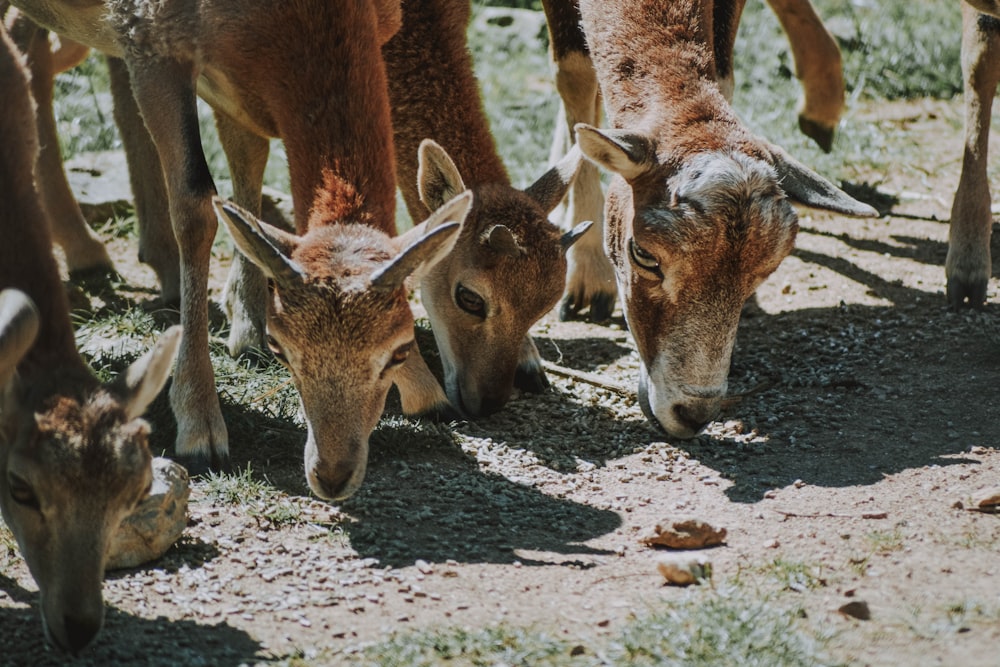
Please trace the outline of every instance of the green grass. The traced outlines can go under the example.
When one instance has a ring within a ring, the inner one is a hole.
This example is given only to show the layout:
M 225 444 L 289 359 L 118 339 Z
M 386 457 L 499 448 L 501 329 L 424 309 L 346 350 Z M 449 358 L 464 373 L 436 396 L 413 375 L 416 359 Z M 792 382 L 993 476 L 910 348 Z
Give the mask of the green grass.
M 244 513 L 256 519 L 263 527 L 275 529 L 288 525 L 303 523 L 306 519 L 298 500 L 278 491 L 268 482 L 255 476 L 249 464 L 247 467 L 231 474 L 211 473 L 205 481 L 205 493 L 210 500 L 219 504 L 237 507 Z
M 478 629 L 451 627 L 399 633 L 352 654 L 337 656 L 335 663 L 363 667 L 427 667 L 446 665 L 457 667 L 490 667 L 500 665 L 524 667 L 592 667 L 605 666 L 640 667 L 656 665 L 766 666 L 831 665 L 827 652 L 830 637 L 807 626 L 800 608 L 785 609 L 770 598 L 749 592 L 745 587 L 731 586 L 715 590 L 702 586 L 680 601 L 653 609 L 623 625 L 619 631 L 604 639 L 567 637 L 552 629 L 504 624 Z M 314 661 L 300 656 L 290 657 L 284 665 L 300 667 L 331 663 L 332 656 L 318 656 Z

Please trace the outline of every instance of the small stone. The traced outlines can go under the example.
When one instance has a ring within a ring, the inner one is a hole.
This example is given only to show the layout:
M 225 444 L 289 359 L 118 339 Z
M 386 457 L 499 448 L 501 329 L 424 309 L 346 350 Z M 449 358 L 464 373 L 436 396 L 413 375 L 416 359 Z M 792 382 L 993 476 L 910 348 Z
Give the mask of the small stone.
M 657 569 L 670 585 L 686 586 L 705 580 L 710 580 L 712 576 L 712 567 L 709 561 L 702 555 L 679 554 L 668 554 L 660 557 L 657 561 Z
M 697 549 L 715 546 L 724 543 L 727 532 L 725 528 L 716 528 L 706 522 L 699 519 L 690 518 L 678 520 L 665 520 L 655 526 L 654 533 L 641 539 L 642 543 L 648 546 L 656 547 L 661 546 L 674 549 Z
M 864 601 L 856 600 L 841 606 L 838 610 L 841 614 L 861 620 L 870 620 L 871 616 L 870 610 L 868 604 Z
M 134 567 L 159 558 L 178 540 L 187 524 L 187 509 L 190 490 L 189 475 L 184 467 L 166 458 L 153 458 L 153 480 L 150 493 L 122 523 L 112 540 L 106 570 Z

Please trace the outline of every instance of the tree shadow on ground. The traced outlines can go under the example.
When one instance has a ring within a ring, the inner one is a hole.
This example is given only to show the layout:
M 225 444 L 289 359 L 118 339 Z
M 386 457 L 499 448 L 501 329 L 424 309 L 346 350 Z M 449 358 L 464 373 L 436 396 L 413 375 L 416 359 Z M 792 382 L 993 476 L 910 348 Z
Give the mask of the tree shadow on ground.
M 232 667 L 249 663 L 259 664 L 268 660 L 261 654 L 262 646 L 247 634 L 224 623 L 210 624 L 187 620 L 171 620 L 164 617 L 146 620 L 111 607 L 107 609 L 104 628 L 95 643 L 76 658 L 59 652 L 46 641 L 36 594 L 25 589 L 8 577 L 0 576 L 0 589 L 17 603 L 30 606 L 0 607 L 0 625 L 3 629 L 4 655 L 30 655 L 32 667 L 64 666 L 77 667 L 100 667 L 108 665 L 140 664 L 155 667 L 172 667 L 176 665 Z M 150 651 L 151 646 L 159 647 L 170 646 L 170 652 Z

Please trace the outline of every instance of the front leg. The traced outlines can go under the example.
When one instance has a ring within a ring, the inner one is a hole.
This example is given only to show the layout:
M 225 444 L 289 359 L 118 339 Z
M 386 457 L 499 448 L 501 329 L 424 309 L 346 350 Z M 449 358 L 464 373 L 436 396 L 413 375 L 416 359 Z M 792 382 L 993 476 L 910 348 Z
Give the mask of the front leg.
M 414 342 L 414 349 L 401 367 L 394 381 L 399 391 L 403 414 L 409 416 L 427 415 L 435 419 L 446 420 L 456 420 L 461 418 L 458 412 L 453 408 L 440 384 L 428 367 L 419 350 Z
M 53 107 L 54 79 L 60 68 L 68 69 L 82 61 L 88 54 L 89 48 L 69 40 L 61 40 L 57 53 L 53 53 L 49 32 L 15 9 L 9 18 L 11 35 L 18 47 L 26 56 L 31 75 L 31 89 L 35 102 L 36 122 L 39 138 L 39 152 L 36 164 L 36 183 L 50 221 L 54 241 L 63 249 L 71 277 L 114 273 L 114 267 L 102 241 L 87 223 L 67 180 L 61 154 L 57 127 Z
M 968 306 L 981 309 L 986 301 L 987 286 L 992 270 L 990 240 L 992 224 L 991 199 L 988 178 L 988 148 L 992 101 L 1000 78 L 1000 20 L 980 13 L 963 2 L 962 68 L 963 72 L 965 116 L 965 145 L 962 171 L 952 207 L 946 270 L 948 303 L 955 308 Z
M 215 188 L 202 150 L 197 113 L 192 64 L 164 58 L 134 56 L 126 59 L 137 103 L 160 156 L 166 180 L 172 226 L 179 246 L 181 277 L 181 321 L 184 332 L 170 394 L 170 398 L 178 428 L 175 453 L 192 474 L 228 467 L 229 458 L 226 427 L 223 420 L 208 348 L 208 273 L 212 245 L 218 225 L 212 203 Z
M 179 303 L 181 286 L 179 251 L 170 218 L 169 200 L 159 155 L 138 108 L 132 89 L 127 66 L 119 58 L 107 57 L 107 62 L 114 106 L 114 116 L 125 152 L 138 223 L 139 245 L 138 259 L 153 269 L 160 284 L 159 305 L 175 305 Z
M 235 252 L 223 294 L 223 301 L 230 323 L 228 347 L 231 356 L 236 357 L 253 349 L 266 350 L 266 280 L 263 272 L 240 252 Z M 263 176 L 269 153 L 269 141 L 250 132 L 226 114 L 216 111 L 216 121 L 221 143 L 226 154 L 232 176 L 235 202 L 245 208 L 259 218 L 261 213 L 261 195 Z
M 603 251 L 603 218 L 604 200 L 598 168 L 592 162 L 584 161 L 568 193 L 565 207 L 558 207 L 551 216 L 564 230 L 569 231 L 582 221 L 592 220 L 595 224 L 567 252 L 567 282 L 560 308 L 560 319 L 567 320 L 589 306 L 589 320 L 596 322 L 608 320 L 613 310 L 617 293 L 613 267 Z M 556 69 L 556 86 L 561 98 L 561 108 L 549 162 L 555 164 L 576 141 L 572 127 L 581 122 L 596 126 L 599 122 L 601 101 L 599 87 L 580 24 L 579 10 L 573 0 L 545 0 L 543 4 L 548 22 L 553 58 Z
M 514 383 L 515 387 L 530 393 L 541 393 L 549 388 L 550 383 L 544 372 L 541 356 L 531 336 L 527 334 L 522 342 Z
M 835 130 L 845 106 L 845 84 L 843 74 L 841 53 L 833 37 L 823 24 L 808 0 L 767 0 L 777 16 L 789 41 L 795 65 L 796 76 L 803 86 L 803 95 L 799 110 L 799 129 L 812 139 L 827 153 L 831 150 Z

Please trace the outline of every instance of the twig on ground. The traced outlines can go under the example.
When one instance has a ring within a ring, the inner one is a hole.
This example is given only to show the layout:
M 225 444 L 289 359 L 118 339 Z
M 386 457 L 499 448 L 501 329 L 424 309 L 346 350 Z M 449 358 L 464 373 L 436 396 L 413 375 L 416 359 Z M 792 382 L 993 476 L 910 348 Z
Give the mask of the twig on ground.
M 614 392 L 624 397 L 633 399 L 637 398 L 635 392 L 619 384 L 606 380 L 595 374 L 568 368 L 543 360 L 542 365 L 544 369 L 556 375 L 588 384 Z
M 773 511 L 788 517 L 805 518 L 846 518 L 877 519 L 887 519 L 888 513 L 884 511 L 865 512 L 860 514 L 838 513 L 831 512 L 827 513 L 816 513 L 810 514 L 793 512 L 777 509 Z

